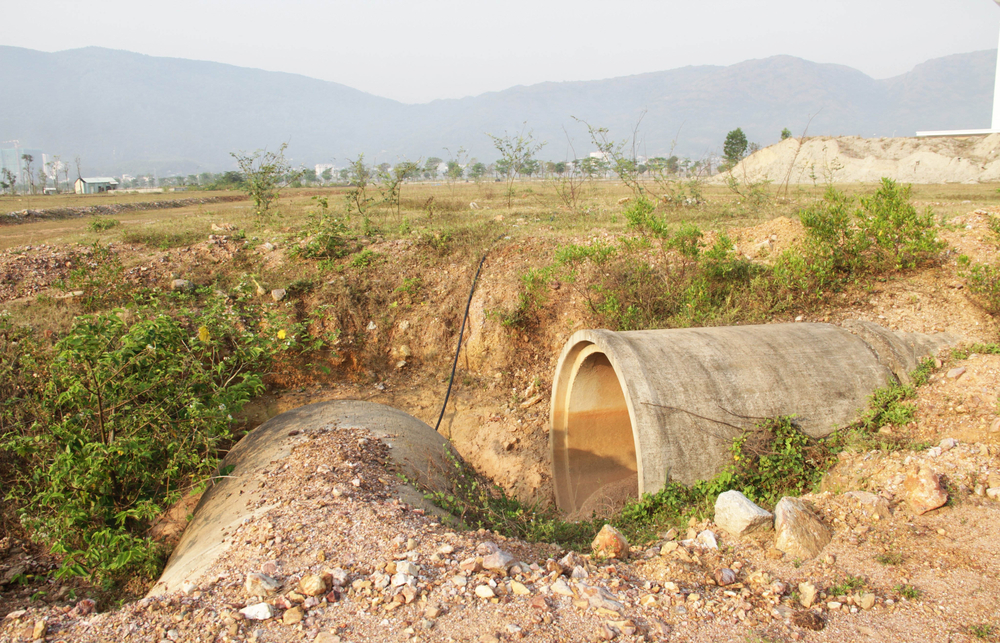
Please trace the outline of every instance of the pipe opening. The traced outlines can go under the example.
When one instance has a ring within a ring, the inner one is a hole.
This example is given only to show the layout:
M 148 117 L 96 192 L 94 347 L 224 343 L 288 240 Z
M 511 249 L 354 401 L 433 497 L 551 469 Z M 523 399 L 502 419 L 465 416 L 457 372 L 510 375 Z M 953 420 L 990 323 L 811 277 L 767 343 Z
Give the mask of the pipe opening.
M 631 417 L 617 373 L 607 356 L 592 344 L 578 352 L 576 365 L 568 382 L 559 383 L 565 388 L 565 403 L 560 417 L 564 439 L 562 454 L 564 476 L 561 485 L 566 502 L 559 503 L 573 517 L 589 517 L 595 512 L 599 515 L 607 515 L 621 508 L 627 499 L 638 496 L 638 469 Z

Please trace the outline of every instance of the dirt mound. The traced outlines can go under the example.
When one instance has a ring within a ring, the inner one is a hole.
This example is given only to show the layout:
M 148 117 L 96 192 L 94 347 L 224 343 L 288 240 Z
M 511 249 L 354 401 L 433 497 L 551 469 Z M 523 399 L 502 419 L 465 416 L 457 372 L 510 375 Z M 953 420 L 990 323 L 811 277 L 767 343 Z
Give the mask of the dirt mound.
M 790 138 L 756 152 L 733 168 L 732 175 L 739 180 L 752 182 L 767 180 L 776 184 L 875 183 L 885 176 L 904 183 L 983 183 L 1000 181 L 1000 133 L 982 137 L 958 138 L 945 137 L 927 138 L 898 138 L 822 137 Z M 717 176 L 717 181 L 724 182 L 730 173 Z

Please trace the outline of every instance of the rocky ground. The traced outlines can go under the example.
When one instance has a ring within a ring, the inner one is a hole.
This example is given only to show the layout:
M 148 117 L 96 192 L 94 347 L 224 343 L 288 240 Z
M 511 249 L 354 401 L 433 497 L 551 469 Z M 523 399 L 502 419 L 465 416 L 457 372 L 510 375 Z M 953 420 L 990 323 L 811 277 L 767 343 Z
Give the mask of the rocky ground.
M 994 533 L 1000 521 L 1000 355 L 944 355 L 929 384 L 919 389 L 915 422 L 887 430 L 886 439 L 907 446 L 898 450 L 845 452 L 818 492 L 778 508 L 772 528 L 744 533 L 728 513 L 629 547 L 613 558 L 513 540 L 486 531 L 466 532 L 400 502 L 393 494 L 394 477 L 385 471 L 383 445 L 360 432 L 346 431 L 304 438 L 293 456 L 294 466 L 267 472 L 271 481 L 252 501 L 276 505 L 229 536 L 228 551 L 203 578 L 193 579 L 178 593 L 150 597 L 101 612 L 60 582 L 18 589 L 19 575 L 53 567 L 44 554 L 10 539 L 0 542 L 0 582 L 5 590 L 0 608 L 0 641 L 375 641 L 644 641 L 856 641 L 860 640 L 941 641 L 1000 640 L 1000 547 Z M 960 254 L 995 263 L 997 248 L 988 243 L 984 211 L 954 220 L 944 236 L 953 249 L 943 266 L 882 284 L 816 314 L 814 321 L 860 318 L 913 332 L 950 331 L 973 341 L 997 341 L 996 324 L 965 295 L 955 259 Z M 534 376 L 552 372 L 548 356 L 524 360 L 512 393 L 508 377 L 488 386 L 458 388 L 452 424 L 462 455 L 512 489 L 531 472 L 539 477 L 528 490 L 545 493 L 545 400 L 522 406 L 547 390 L 544 382 L 532 388 Z M 433 423 L 442 388 L 440 375 L 402 370 L 377 382 L 344 382 L 286 390 L 263 415 L 313 401 L 335 398 L 371 399 L 399 407 Z M 83 259 L 66 250 L 34 247 L 0 254 L 0 266 L 25 275 L 0 300 L 32 295 Z M 127 264 L 130 276 L 161 282 L 189 270 L 206 269 L 234 253 L 225 239 Z M 797 234 L 796 222 L 775 220 L 742 232 L 741 250 L 762 260 Z M 586 320 L 569 287 L 553 294 L 553 315 Z M 571 330 L 554 326 L 532 351 L 544 354 Z M 492 382 L 490 371 L 471 369 L 474 376 Z M 515 261 L 501 254 L 494 265 Z M 414 320 L 424 330 L 433 320 Z

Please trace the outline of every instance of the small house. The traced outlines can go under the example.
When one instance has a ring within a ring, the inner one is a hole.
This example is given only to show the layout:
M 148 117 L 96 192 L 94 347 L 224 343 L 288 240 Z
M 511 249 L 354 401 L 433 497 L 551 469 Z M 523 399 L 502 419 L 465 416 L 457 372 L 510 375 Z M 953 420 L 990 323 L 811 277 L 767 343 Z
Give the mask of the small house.
M 92 194 L 108 192 L 117 189 L 119 183 L 114 177 L 93 177 L 89 178 L 78 178 L 75 183 L 75 194 Z

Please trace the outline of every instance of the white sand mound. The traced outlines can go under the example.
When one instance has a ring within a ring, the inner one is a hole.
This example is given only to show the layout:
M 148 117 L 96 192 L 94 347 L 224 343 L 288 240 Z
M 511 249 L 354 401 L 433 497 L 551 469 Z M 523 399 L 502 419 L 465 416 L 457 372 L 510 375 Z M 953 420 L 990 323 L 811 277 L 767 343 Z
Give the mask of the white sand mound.
M 905 183 L 983 183 L 1000 181 L 1000 133 L 987 136 L 963 138 L 938 137 L 934 138 L 895 138 L 827 137 L 791 138 L 758 151 L 737 165 L 731 172 L 737 179 L 755 181 L 766 179 L 776 184 L 843 183 L 859 183 L 878 182 L 883 176 Z M 728 172 L 717 176 L 718 182 L 726 181 Z

